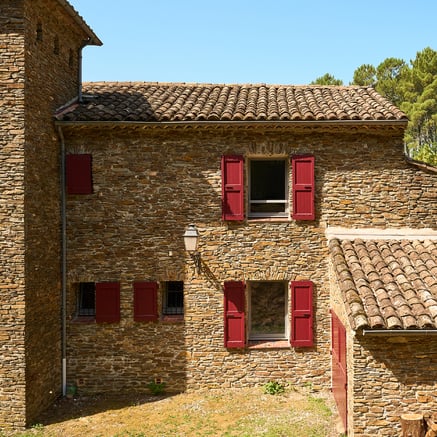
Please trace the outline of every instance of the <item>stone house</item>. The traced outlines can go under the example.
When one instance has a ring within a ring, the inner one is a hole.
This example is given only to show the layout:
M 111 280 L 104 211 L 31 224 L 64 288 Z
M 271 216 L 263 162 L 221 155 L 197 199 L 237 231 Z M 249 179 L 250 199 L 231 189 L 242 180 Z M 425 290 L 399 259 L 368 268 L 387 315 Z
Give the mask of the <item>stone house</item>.
M 437 392 L 435 356 L 437 343 L 437 172 L 408 161 L 403 154 L 403 134 L 407 121 L 404 114 L 370 88 L 350 87 L 136 83 L 80 83 L 80 51 L 84 44 L 102 44 L 89 27 L 65 0 L 8 1 L 0 11 L 11 31 L 1 35 L 5 43 L 0 55 L 8 67 L 2 73 L 2 173 L 0 210 L 2 239 L 1 350 L 0 369 L 5 377 L 0 384 L 0 419 L 4 427 L 21 428 L 71 384 L 82 393 L 146 391 L 150 381 L 163 381 L 170 392 L 210 388 L 258 385 L 274 380 L 321 389 L 331 387 L 349 436 L 392 435 L 399 427 L 399 415 L 406 411 L 430 411 L 435 408 Z M 187 229 L 198 235 L 197 250 L 188 253 L 183 243 Z

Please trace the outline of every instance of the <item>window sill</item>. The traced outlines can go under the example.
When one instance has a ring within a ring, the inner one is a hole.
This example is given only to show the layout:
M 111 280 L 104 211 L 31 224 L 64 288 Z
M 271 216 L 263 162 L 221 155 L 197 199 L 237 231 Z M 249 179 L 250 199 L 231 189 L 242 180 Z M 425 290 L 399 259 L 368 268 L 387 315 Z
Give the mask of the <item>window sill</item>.
M 248 217 L 247 221 L 249 222 L 247 223 L 264 222 L 275 222 L 286 223 L 292 221 L 287 217 Z
M 184 316 L 182 315 L 164 315 L 163 317 L 162 315 L 161 322 L 164 323 L 183 323 L 184 321 Z
M 93 316 L 76 316 L 70 320 L 71 323 L 78 324 L 92 324 L 96 323 L 95 317 Z
M 248 345 L 248 349 L 289 349 L 291 348 L 290 344 L 288 340 L 249 340 Z

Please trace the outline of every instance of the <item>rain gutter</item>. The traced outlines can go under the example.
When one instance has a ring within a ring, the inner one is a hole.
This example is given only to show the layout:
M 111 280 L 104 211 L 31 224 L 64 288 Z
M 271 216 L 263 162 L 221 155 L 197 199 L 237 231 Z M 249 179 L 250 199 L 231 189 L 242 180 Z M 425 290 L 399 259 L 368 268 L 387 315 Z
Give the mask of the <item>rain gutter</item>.
M 406 330 L 395 329 L 393 330 L 384 329 L 378 330 L 372 330 L 362 329 L 362 335 L 375 336 L 408 336 L 413 335 L 420 336 L 437 335 L 437 329 L 423 329 L 417 330 L 419 329 L 411 330 L 412 329 Z
M 86 126 L 124 125 L 129 126 L 153 126 L 151 127 L 163 126 L 250 126 L 256 125 L 263 126 L 299 126 L 354 126 L 407 126 L 408 120 L 371 120 L 373 121 L 359 120 L 315 121 L 305 121 L 307 120 L 295 121 L 267 120 L 260 121 L 256 120 L 236 121 L 172 121 L 160 122 L 138 121 L 71 121 L 55 120 L 56 125 L 73 126 L 81 125 Z

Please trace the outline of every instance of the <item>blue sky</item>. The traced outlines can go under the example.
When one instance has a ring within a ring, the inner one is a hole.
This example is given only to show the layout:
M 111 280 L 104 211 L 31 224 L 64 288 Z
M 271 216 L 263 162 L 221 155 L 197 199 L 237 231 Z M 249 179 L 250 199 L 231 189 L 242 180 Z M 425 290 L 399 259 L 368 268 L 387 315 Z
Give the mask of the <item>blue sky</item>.
M 377 65 L 388 57 L 402 58 L 407 62 L 415 58 L 417 52 L 429 46 L 437 51 L 437 0 L 303 0 L 124 0 L 69 0 L 103 42 L 103 47 L 87 47 L 84 51 L 83 80 L 88 81 L 132 81 L 296 84 L 307 84 L 326 73 L 330 73 L 347 84 L 352 80 L 354 69 L 363 64 Z

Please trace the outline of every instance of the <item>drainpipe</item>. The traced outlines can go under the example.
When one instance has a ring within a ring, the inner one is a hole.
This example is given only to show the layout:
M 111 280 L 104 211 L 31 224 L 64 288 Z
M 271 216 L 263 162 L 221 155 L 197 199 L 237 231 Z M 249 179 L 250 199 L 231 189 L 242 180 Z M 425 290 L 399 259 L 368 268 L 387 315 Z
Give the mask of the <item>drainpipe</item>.
M 65 142 L 61 126 L 58 125 L 57 129 L 61 144 L 61 152 L 60 167 L 61 175 L 60 179 L 61 187 L 61 339 L 62 361 L 62 393 L 64 397 L 66 394 L 67 363 L 66 352 L 66 272 L 67 274 L 66 253 L 67 246 L 66 237 L 66 199 L 65 176 Z
M 407 336 L 414 335 L 418 336 L 437 335 L 437 329 L 411 330 L 370 330 L 362 329 L 362 335 L 375 336 Z
M 82 90 L 82 65 L 83 57 L 82 52 L 85 47 L 90 44 L 90 38 L 86 39 L 79 48 L 78 53 L 78 103 L 82 103 L 83 99 Z

